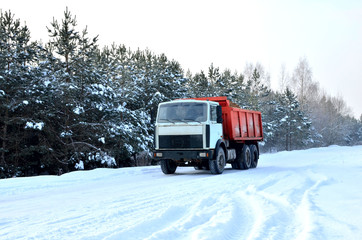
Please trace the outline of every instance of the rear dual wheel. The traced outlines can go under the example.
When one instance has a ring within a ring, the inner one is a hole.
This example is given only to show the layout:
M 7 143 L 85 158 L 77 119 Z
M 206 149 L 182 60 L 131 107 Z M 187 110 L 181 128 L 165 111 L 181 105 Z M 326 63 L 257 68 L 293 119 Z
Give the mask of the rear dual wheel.
M 256 145 L 250 145 L 251 159 L 251 168 L 256 168 L 258 163 L 259 155 L 259 153 Z
M 240 169 L 244 169 L 246 170 L 250 168 L 251 166 L 251 152 L 249 146 L 245 144 L 243 147 L 240 161 L 239 163 Z
M 234 162 L 232 163 L 232 167 L 235 169 L 242 169 L 246 170 L 250 168 L 254 168 L 257 166 L 259 155 L 256 145 L 247 145 L 245 143 L 241 149 L 238 149 L 237 156 Z

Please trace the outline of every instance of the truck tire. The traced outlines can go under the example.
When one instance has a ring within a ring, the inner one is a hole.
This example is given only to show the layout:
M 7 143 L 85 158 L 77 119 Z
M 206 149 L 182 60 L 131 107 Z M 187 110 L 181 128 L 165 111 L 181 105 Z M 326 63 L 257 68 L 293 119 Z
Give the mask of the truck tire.
M 166 174 L 171 174 L 175 173 L 177 166 L 175 162 L 171 160 L 167 159 L 162 159 L 161 162 L 161 168 L 163 173 Z
M 258 149 L 257 149 L 256 145 L 250 145 L 251 157 L 251 168 L 256 168 L 258 163 L 259 155 Z
M 221 147 L 217 149 L 216 155 L 216 159 L 209 160 L 209 167 L 212 174 L 219 174 L 223 173 L 225 167 L 226 161 L 225 154 L 223 148 L 222 149 Z
M 251 153 L 250 149 L 248 145 L 244 144 L 241 155 L 239 163 L 240 167 L 240 169 L 248 170 L 251 166 Z

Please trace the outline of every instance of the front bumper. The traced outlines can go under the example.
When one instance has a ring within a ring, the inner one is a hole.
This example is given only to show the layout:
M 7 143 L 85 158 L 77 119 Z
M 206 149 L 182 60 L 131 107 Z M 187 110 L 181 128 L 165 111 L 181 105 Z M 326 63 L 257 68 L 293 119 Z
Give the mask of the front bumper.
M 157 161 L 164 159 L 169 159 L 177 161 L 186 161 L 184 162 L 195 160 L 207 160 L 212 159 L 214 150 L 155 150 L 153 153 L 153 159 Z

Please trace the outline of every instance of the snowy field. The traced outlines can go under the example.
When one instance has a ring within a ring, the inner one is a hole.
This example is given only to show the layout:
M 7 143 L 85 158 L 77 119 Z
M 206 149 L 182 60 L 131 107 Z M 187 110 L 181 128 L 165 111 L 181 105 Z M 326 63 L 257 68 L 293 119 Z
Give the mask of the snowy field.
M 60 176 L 43 176 L 0 180 L 0 239 L 158 239 L 287 239 L 362 239 L 362 146 L 352 147 L 333 147 L 261 155 L 258 168 L 245 171 L 231 169 L 229 165 L 222 175 L 212 175 L 207 171 L 197 171 L 192 168 L 178 168 L 175 175 L 164 175 L 158 166 L 116 169 L 102 169 L 74 172 Z

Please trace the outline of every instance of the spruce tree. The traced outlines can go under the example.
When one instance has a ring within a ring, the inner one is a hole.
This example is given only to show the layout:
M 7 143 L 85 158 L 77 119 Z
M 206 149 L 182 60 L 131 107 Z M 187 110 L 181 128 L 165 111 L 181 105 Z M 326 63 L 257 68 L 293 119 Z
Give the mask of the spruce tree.
M 202 71 L 199 72 L 201 73 L 196 73 L 188 82 L 187 88 L 188 90 L 188 95 L 191 97 L 205 97 L 209 96 L 209 92 L 208 91 L 209 87 L 209 83 L 207 78 L 204 72 Z
M 46 117 L 48 122 L 49 132 L 52 137 L 49 143 L 49 148 L 52 149 L 52 156 L 60 163 L 60 167 L 66 170 L 71 169 L 80 161 L 84 161 L 86 168 L 93 168 L 104 164 L 106 159 L 112 159 L 108 155 L 102 148 L 105 126 L 107 125 L 108 109 L 114 107 L 112 100 L 114 95 L 113 88 L 101 69 L 98 63 L 99 57 L 99 52 L 97 44 L 97 37 L 89 38 L 86 27 L 81 33 L 77 30 L 77 21 L 67 8 L 61 23 L 54 19 L 48 31 L 51 39 L 47 46 L 48 54 L 46 77 L 49 83 L 47 88 L 50 112 Z M 111 160 L 104 165 L 111 165 L 115 162 Z
M 40 56 L 41 48 L 38 43 L 30 41 L 30 32 L 26 25 L 21 25 L 20 20 L 15 18 L 12 12 L 8 11 L 0 14 L 0 113 L 0 127 L 1 131 L 0 138 L 0 173 L 1 177 L 7 176 L 20 175 L 29 170 L 31 175 L 33 171 L 27 167 L 33 165 L 33 161 L 37 161 L 37 156 L 41 150 L 36 146 L 39 140 L 38 131 L 42 129 L 43 124 L 34 113 L 34 108 L 37 103 L 34 97 L 37 90 L 37 82 L 40 73 L 37 67 L 38 57 Z
M 278 129 L 281 135 L 280 139 L 284 139 L 285 147 L 284 149 L 288 151 L 295 149 L 301 149 L 305 147 L 311 139 L 311 133 L 309 130 L 311 126 L 311 123 L 304 113 L 300 110 L 300 106 L 296 96 L 288 87 L 280 97 L 279 100 L 280 107 L 277 110 L 279 116 L 280 116 Z

